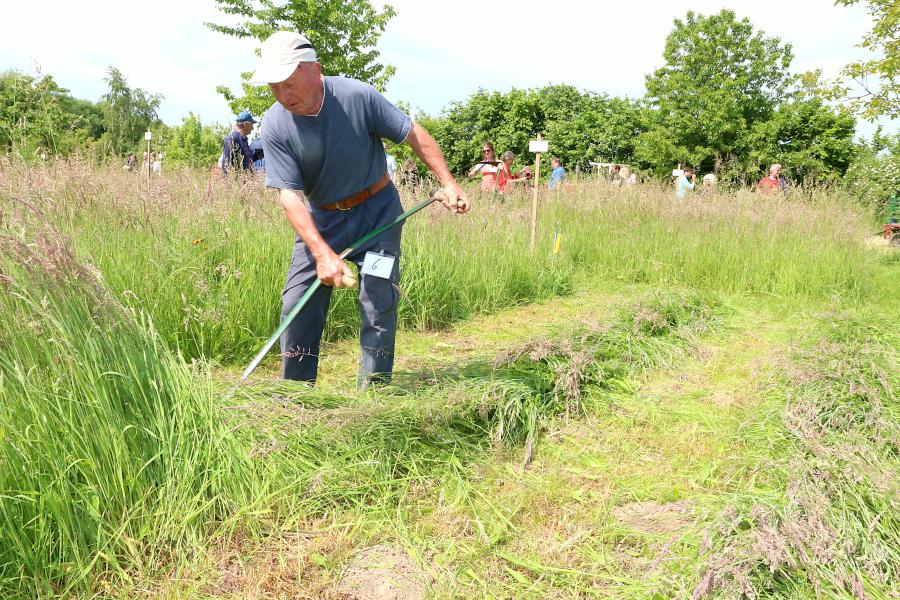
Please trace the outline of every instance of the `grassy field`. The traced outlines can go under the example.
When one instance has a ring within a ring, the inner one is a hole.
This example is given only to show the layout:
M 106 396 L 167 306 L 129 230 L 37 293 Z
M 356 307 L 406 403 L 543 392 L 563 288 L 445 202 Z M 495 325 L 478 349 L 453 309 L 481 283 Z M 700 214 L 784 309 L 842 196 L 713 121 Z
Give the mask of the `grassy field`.
M 276 381 L 276 354 L 249 385 L 235 388 L 236 375 L 277 324 L 280 291 L 290 254 L 291 235 L 272 196 L 253 183 L 225 184 L 188 171 L 147 180 L 74 162 L 0 170 L 0 550 L 0 591 L 4 597 L 233 598 L 493 598 L 893 598 L 900 594 L 900 455 L 898 254 L 866 243 L 874 227 L 837 193 L 818 191 L 776 199 L 740 192 L 676 200 L 670 190 L 580 186 L 569 194 L 543 197 L 535 256 L 528 253 L 529 200 L 514 196 L 502 204 L 477 203 L 472 214 L 458 219 L 438 209 L 409 221 L 404 236 L 398 372 L 393 385 L 357 394 L 353 388 L 356 318 L 352 291 L 336 294 L 318 389 Z

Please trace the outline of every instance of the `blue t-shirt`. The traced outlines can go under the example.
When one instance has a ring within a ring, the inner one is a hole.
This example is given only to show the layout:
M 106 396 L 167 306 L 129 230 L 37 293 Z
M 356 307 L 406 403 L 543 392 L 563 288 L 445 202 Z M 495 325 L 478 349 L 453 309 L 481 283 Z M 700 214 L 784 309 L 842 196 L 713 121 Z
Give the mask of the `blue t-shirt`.
M 401 144 L 406 138 L 412 125 L 412 120 L 368 84 L 343 77 L 324 77 L 324 103 L 316 116 L 296 116 L 276 101 L 261 120 L 266 162 L 266 187 L 302 191 L 311 204 L 317 206 L 333 203 L 357 193 L 378 181 L 386 173 L 386 159 L 381 137 Z
M 686 196 L 687 192 L 694 189 L 695 185 L 688 180 L 686 176 L 683 174 L 678 177 L 676 194 L 678 198 L 683 198 Z
M 565 173 L 564 167 L 560 166 L 553 169 L 551 173 L 549 184 L 549 189 L 556 189 L 563 180 Z

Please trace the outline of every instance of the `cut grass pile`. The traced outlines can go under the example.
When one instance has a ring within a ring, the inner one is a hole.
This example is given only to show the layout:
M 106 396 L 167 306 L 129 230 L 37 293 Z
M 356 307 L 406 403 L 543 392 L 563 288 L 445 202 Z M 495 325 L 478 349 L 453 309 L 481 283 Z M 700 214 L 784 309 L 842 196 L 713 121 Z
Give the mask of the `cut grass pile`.
M 695 356 L 666 372 L 656 372 L 634 391 L 612 398 L 587 394 L 585 421 L 550 423 L 551 436 L 538 447 L 533 468 L 521 473 L 518 458 L 505 455 L 468 468 L 464 477 L 423 502 L 410 501 L 409 512 L 417 517 L 403 528 L 402 543 L 425 554 L 434 577 L 433 597 L 650 598 L 891 598 L 897 595 L 898 499 L 898 338 L 887 332 L 888 319 L 868 309 L 796 309 L 782 314 L 744 302 L 741 310 L 702 342 Z M 465 527 L 478 518 L 490 535 L 490 544 Z M 473 497 L 469 506 L 458 498 Z
M 418 470 L 390 469 L 400 479 L 389 495 L 385 488 L 346 504 L 315 483 L 319 503 L 300 511 L 296 520 L 253 543 L 239 537 L 243 566 L 229 565 L 227 578 L 188 579 L 168 588 L 177 598 L 232 582 L 230 598 L 284 594 L 315 598 L 338 598 L 359 559 L 382 547 L 414 557 L 418 584 L 428 589 L 426 597 L 569 598 L 892 598 L 896 593 L 896 488 L 897 338 L 884 333 L 885 318 L 863 308 L 759 307 L 758 300 L 742 300 L 735 314 L 721 307 L 679 329 L 678 337 L 691 343 L 671 345 L 668 338 L 642 341 L 632 359 L 645 353 L 652 358 L 626 377 L 581 378 L 583 417 L 573 418 L 565 413 L 570 367 L 578 363 L 584 330 L 522 346 L 494 358 L 503 380 L 519 381 L 518 368 L 530 371 L 528 356 L 541 360 L 528 384 L 556 408 L 540 417 L 542 435 L 529 444 L 527 429 L 516 428 L 518 443 L 495 444 L 498 421 L 474 435 L 481 445 L 459 446 L 442 462 L 413 460 Z M 458 432 L 440 410 L 464 399 L 439 388 L 423 409 L 428 427 L 415 433 L 428 439 Z M 387 407 L 365 400 L 358 410 L 336 403 L 315 418 L 357 427 Z M 621 319 L 607 323 L 603 337 L 620 349 L 629 346 Z M 419 373 L 437 387 L 462 379 L 460 368 Z M 809 416 L 811 402 L 825 419 L 797 427 L 797 414 Z M 629 318 L 664 312 L 630 306 Z M 481 371 L 476 360 L 468 366 L 475 383 Z M 381 582 L 386 576 L 372 566 L 369 575 Z M 362 455 L 382 464 L 384 453 Z M 477 383 L 468 387 L 473 395 L 485 392 Z M 601 358 L 604 374 L 617 370 Z M 379 435 L 375 426 L 360 438 Z M 269 402 L 262 389 L 257 402 Z

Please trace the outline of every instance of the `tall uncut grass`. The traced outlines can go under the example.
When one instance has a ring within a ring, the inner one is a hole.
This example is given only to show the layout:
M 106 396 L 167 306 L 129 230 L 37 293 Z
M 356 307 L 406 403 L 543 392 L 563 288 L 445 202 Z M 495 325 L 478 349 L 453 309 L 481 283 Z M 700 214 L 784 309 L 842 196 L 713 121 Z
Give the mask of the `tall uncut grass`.
M 173 552 L 192 546 L 203 523 L 230 513 L 245 503 L 249 469 L 246 459 L 221 418 L 211 388 L 199 381 L 156 335 L 146 317 L 119 306 L 100 285 L 94 274 L 80 265 L 57 237 L 40 235 L 32 245 L 8 236 L 0 237 L 0 513 L 0 591 L 3 597 L 65 597 L 73 586 L 91 586 L 97 573 L 124 578 L 138 564 L 146 567 L 168 559 L 155 554 L 154 547 Z
M 785 297 L 865 299 L 880 286 L 873 278 L 878 259 L 862 243 L 872 227 L 842 196 L 825 192 L 781 198 L 743 192 L 675 199 L 671 190 L 651 186 L 618 190 L 587 183 L 566 194 L 542 193 L 535 255 L 529 254 L 530 198 L 515 195 L 502 204 L 475 197 L 473 213 L 457 219 L 439 207 L 414 217 L 405 225 L 401 281 L 400 320 L 402 328 L 436 328 L 472 315 L 569 292 L 579 277 L 690 286 L 714 290 Z M 110 291 L 124 303 L 148 313 L 163 339 L 189 358 L 204 357 L 230 361 L 245 361 L 276 326 L 280 312 L 280 293 L 290 258 L 292 235 L 274 195 L 255 181 L 238 184 L 187 171 L 153 178 L 149 192 L 145 178 L 128 173 L 101 171 L 78 161 L 24 168 L 6 165 L 0 173 L 0 205 L 7 216 L 3 225 L 22 232 L 49 223 L 71 236 L 78 256 L 97 267 Z M 359 322 L 352 290 L 335 293 L 327 336 L 353 335 Z M 560 253 L 553 254 L 555 235 L 560 235 Z M 405 205 L 417 199 L 404 191 Z

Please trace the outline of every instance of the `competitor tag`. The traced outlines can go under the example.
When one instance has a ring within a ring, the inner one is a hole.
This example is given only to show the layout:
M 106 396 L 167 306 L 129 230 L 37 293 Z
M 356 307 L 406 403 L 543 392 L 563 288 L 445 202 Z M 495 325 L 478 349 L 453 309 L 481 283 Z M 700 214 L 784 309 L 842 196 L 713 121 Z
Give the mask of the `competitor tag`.
M 395 257 L 376 253 L 370 251 L 366 253 L 361 271 L 362 274 L 375 276 L 380 278 L 389 279 L 393 270 Z

